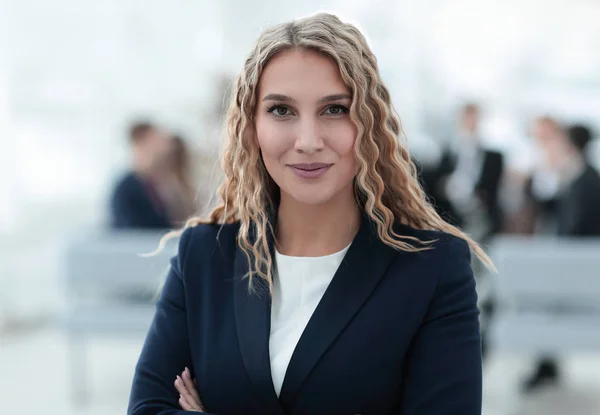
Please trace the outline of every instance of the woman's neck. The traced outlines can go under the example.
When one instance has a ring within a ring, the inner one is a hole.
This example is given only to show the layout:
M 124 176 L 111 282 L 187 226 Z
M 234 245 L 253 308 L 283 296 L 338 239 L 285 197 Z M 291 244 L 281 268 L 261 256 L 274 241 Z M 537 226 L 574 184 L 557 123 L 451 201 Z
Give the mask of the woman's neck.
M 328 255 L 341 251 L 351 243 L 359 229 L 361 218 L 360 210 L 353 197 L 330 201 L 323 205 L 310 205 L 302 204 L 282 194 L 278 211 L 276 237 L 278 251 L 284 255 L 313 257 Z

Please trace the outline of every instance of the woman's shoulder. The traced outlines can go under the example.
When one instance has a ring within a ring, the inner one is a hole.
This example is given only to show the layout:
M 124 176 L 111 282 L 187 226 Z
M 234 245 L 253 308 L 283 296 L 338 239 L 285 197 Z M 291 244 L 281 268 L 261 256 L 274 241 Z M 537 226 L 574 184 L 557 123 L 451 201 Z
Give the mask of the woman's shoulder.
M 466 240 L 452 234 L 443 231 L 435 230 L 428 230 L 418 229 L 402 224 L 396 224 L 394 228 L 395 232 L 401 236 L 407 237 L 410 239 L 415 239 L 426 244 L 430 248 L 425 251 L 427 257 L 433 257 L 438 260 L 447 258 L 452 259 L 467 256 L 470 261 L 470 248 Z M 423 246 L 418 243 L 417 245 Z
M 180 236 L 179 254 L 188 257 L 187 252 L 203 253 L 211 255 L 219 252 L 226 257 L 234 255 L 237 242 L 236 240 L 239 229 L 239 223 L 227 224 L 203 223 L 186 228 Z
M 418 229 L 407 225 L 396 223 L 394 226 L 394 231 L 400 235 L 415 238 L 424 241 L 435 241 L 443 245 L 457 245 L 468 246 L 467 242 L 463 239 L 450 233 L 439 230 L 432 230 Z
M 229 224 L 209 223 L 201 223 L 190 226 L 184 230 L 183 234 L 187 234 L 188 239 L 189 238 L 200 240 L 215 239 L 230 235 L 237 235 L 239 228 L 239 222 Z
M 425 250 L 415 253 L 405 253 L 404 258 L 410 257 L 413 271 L 418 272 L 421 283 L 429 282 L 431 287 L 437 287 L 434 291 L 438 295 L 452 289 L 457 286 L 474 285 L 473 273 L 471 265 L 471 249 L 466 240 L 446 232 L 440 231 L 416 229 L 402 225 L 395 230 L 398 234 L 418 239 L 423 242 L 428 242 Z

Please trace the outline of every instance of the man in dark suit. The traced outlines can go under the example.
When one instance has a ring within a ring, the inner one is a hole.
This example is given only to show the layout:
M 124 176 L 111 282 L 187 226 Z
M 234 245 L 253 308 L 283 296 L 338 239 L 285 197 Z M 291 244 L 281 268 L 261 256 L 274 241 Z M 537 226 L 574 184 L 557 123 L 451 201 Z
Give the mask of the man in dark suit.
M 132 125 L 129 132 L 129 139 L 132 150 L 133 160 L 132 170 L 124 175 L 116 185 L 110 202 L 111 218 L 111 227 L 116 228 L 170 228 L 172 225 L 163 202 L 156 187 L 157 177 L 160 173 L 160 167 L 163 163 L 168 152 L 169 144 L 167 136 L 155 126 L 147 122 L 139 122 Z
M 600 237 L 600 175 L 589 163 L 586 156 L 586 151 L 592 135 L 587 127 L 580 125 L 574 125 L 561 134 L 556 134 L 545 142 L 543 150 L 549 164 L 558 174 L 562 178 L 559 192 L 555 200 L 555 218 L 557 234 L 564 237 Z M 526 379 L 523 385 L 523 391 L 528 392 L 533 391 L 541 386 L 556 383 L 559 379 L 560 372 L 558 362 L 552 357 L 542 357 L 538 363 L 537 368 L 530 378 Z
M 461 115 L 461 127 L 458 139 L 454 146 L 449 146 L 444 152 L 438 167 L 434 172 L 429 172 L 423 176 L 424 185 L 429 196 L 440 215 L 450 223 L 463 227 L 468 227 L 473 204 L 478 206 L 485 222 L 482 237 L 486 238 L 499 232 L 503 225 L 503 216 L 499 201 L 499 191 L 504 171 L 504 159 L 501 153 L 483 148 L 479 131 L 479 123 L 480 111 L 478 105 L 470 103 L 463 107 Z

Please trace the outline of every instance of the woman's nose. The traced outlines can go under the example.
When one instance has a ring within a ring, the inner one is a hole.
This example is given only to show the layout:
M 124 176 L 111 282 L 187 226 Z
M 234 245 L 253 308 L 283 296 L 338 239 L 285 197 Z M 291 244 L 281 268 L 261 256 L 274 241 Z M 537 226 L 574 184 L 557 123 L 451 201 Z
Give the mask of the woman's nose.
M 324 148 L 324 142 L 321 131 L 320 131 L 316 122 L 312 120 L 306 120 L 300 124 L 294 147 L 299 152 L 310 154 L 320 151 Z

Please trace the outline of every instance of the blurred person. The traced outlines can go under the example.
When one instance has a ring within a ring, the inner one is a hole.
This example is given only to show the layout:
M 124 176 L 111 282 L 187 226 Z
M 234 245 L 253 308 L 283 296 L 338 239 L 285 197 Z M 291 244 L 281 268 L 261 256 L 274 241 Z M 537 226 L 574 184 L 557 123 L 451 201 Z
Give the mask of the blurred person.
M 550 157 L 552 165 L 559 173 L 561 190 L 558 199 L 558 208 L 557 229 L 558 235 L 574 237 L 600 236 L 600 177 L 597 170 L 591 166 L 587 156 L 587 149 L 592 137 L 590 130 L 584 125 L 574 125 L 567 129 L 565 134 L 559 136 L 556 143 L 552 148 Z
M 163 200 L 170 222 L 178 226 L 182 226 L 189 217 L 196 213 L 196 190 L 192 178 L 191 156 L 185 141 L 180 135 L 174 135 L 169 141 L 169 149 L 160 173 L 157 177 L 156 183 L 158 192 Z
M 157 186 L 169 149 L 169 139 L 159 128 L 146 121 L 134 123 L 129 130 L 129 141 L 132 153 L 132 169 L 119 180 L 114 189 L 110 202 L 111 224 L 112 228 L 171 228 L 172 224 L 167 211 L 165 203 L 157 190 Z
M 532 134 L 536 151 L 534 163 L 530 176 L 526 183 L 525 190 L 527 203 L 526 207 L 530 210 L 530 218 L 532 222 L 529 226 L 533 234 L 554 234 L 556 225 L 556 214 L 560 177 L 560 172 L 551 166 L 548 156 L 550 147 L 558 140 L 563 133 L 562 128 L 557 120 L 549 116 L 542 116 L 535 120 L 532 129 Z
M 473 103 L 468 103 L 462 107 L 458 136 L 452 146 L 444 151 L 440 164 L 433 178 L 429 179 L 429 186 L 431 196 L 441 215 L 458 226 L 469 228 L 473 226 L 477 228 L 483 226 L 483 230 L 475 233 L 479 234 L 481 240 L 485 240 L 489 237 L 501 231 L 503 224 L 503 215 L 499 200 L 499 192 L 504 170 L 504 159 L 502 153 L 484 148 L 479 129 L 480 119 L 480 109 L 478 105 Z M 483 220 L 483 224 L 475 223 L 478 219 Z
M 591 132 L 587 127 L 580 125 L 575 125 L 566 129 L 564 133 L 551 134 L 543 140 L 543 150 L 547 165 L 559 178 L 558 189 L 555 194 L 556 206 L 556 232 L 558 236 L 567 237 L 600 237 L 600 175 L 589 163 L 586 156 L 586 150 L 591 139 Z M 558 383 L 560 376 L 559 365 L 553 357 L 543 357 L 539 362 L 536 369 L 531 376 L 523 383 L 522 387 L 525 392 L 531 392 L 542 386 Z
M 551 141 L 553 136 L 561 133 L 561 128 L 558 122 L 552 117 L 545 115 L 533 120 L 528 134 L 531 138 L 515 157 L 519 162 L 514 164 L 506 176 L 507 186 L 511 187 L 515 193 L 516 205 L 512 214 L 506 221 L 506 233 L 530 235 L 538 233 L 549 233 L 549 224 L 554 214 L 555 198 L 558 187 L 558 174 L 548 166 L 543 154 L 545 146 Z
M 400 124 L 392 108 L 390 94 L 382 82 L 374 56 L 360 30 L 330 14 L 319 14 L 264 30 L 238 77 L 228 113 L 228 141 L 222 161 L 225 179 L 220 189 L 221 203 L 206 220 L 192 219 L 180 235 L 179 254 L 174 258 L 135 372 L 128 414 L 182 413 L 179 409 L 216 414 L 291 414 L 377 413 L 481 415 L 481 354 L 476 290 L 470 263 L 470 248 L 487 264 L 490 260 L 473 240 L 441 219 L 424 198 L 408 151 L 400 141 Z

